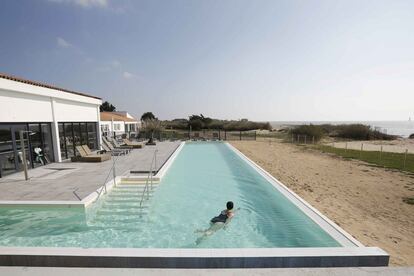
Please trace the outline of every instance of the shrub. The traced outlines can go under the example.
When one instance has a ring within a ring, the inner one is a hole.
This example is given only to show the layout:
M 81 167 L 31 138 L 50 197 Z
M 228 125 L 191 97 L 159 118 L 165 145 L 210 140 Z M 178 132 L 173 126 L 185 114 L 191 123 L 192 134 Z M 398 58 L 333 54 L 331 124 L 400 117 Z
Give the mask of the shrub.
M 409 134 L 409 139 L 414 139 L 414 133 L 410 135 Z
M 310 124 L 311 125 L 300 125 L 292 129 L 291 129 L 290 133 L 294 135 L 294 136 L 301 135 L 306 135 L 310 139 L 314 137 L 315 142 L 316 141 L 319 141 L 324 135 L 324 131 L 322 127 L 318 125 L 314 125 Z
M 369 125 L 357 124 L 351 124 L 347 125 L 338 125 L 337 128 L 336 132 L 334 136 L 351 139 L 358 140 L 392 140 L 396 138 L 397 137 L 393 135 L 389 135 L 376 130 L 372 130 Z

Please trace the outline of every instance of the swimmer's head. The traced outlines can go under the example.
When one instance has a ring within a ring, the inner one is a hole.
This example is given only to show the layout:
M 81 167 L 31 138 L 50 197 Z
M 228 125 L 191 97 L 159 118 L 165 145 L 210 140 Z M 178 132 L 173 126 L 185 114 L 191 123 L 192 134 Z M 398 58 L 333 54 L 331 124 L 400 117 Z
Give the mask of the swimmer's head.
M 232 201 L 228 201 L 226 204 L 227 210 L 232 210 L 234 206 L 233 202 Z

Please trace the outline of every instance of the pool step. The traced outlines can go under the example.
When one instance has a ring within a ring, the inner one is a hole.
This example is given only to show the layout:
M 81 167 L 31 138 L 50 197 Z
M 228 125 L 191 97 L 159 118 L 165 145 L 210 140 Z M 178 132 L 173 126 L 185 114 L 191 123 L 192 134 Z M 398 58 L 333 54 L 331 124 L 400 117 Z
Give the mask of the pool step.
M 141 183 L 145 183 L 147 180 L 148 179 L 148 175 L 144 175 L 146 176 L 133 176 L 125 177 L 121 178 L 121 182 L 130 182 Z M 161 178 L 153 176 L 152 179 L 155 182 L 159 182 Z
M 143 184 L 119 184 L 113 189 L 128 189 L 126 188 L 133 189 L 138 189 L 143 188 L 141 189 L 145 188 L 145 185 Z M 155 183 L 153 183 L 152 187 L 158 187 L 159 184 Z M 151 184 L 148 184 L 148 187 L 151 187 Z
M 137 198 L 141 199 L 142 195 L 144 192 L 144 191 L 138 191 L 140 192 L 122 193 L 112 193 L 108 194 L 108 200 L 115 199 L 137 199 Z M 149 194 L 149 196 L 152 196 L 155 192 L 154 190 L 146 191 L 145 192 L 145 195 Z

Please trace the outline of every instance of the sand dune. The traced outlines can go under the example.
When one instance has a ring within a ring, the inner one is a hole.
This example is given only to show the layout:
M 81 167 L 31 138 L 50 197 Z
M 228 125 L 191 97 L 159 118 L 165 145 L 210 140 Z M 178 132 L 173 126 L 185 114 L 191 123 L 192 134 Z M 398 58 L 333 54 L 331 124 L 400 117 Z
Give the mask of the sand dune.
M 315 207 L 355 237 L 366 246 L 377 246 L 387 251 L 391 256 L 391 265 L 414 266 L 414 205 L 409 205 L 403 202 L 402 198 L 408 196 L 414 196 L 414 175 L 372 167 L 360 161 L 347 161 L 331 155 L 304 149 L 295 145 L 278 142 L 234 141 L 233 145 L 264 168 Z

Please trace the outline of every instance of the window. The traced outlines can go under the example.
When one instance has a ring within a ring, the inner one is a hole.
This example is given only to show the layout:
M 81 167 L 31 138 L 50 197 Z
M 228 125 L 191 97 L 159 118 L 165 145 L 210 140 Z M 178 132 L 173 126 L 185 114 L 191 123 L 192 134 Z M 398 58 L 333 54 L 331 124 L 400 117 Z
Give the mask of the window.
M 98 149 L 97 136 L 96 127 L 96 123 L 87 123 L 88 144 L 88 147 L 93 150 L 97 150 Z
M 118 123 L 114 123 L 114 131 L 120 131 L 121 129 L 121 125 Z

